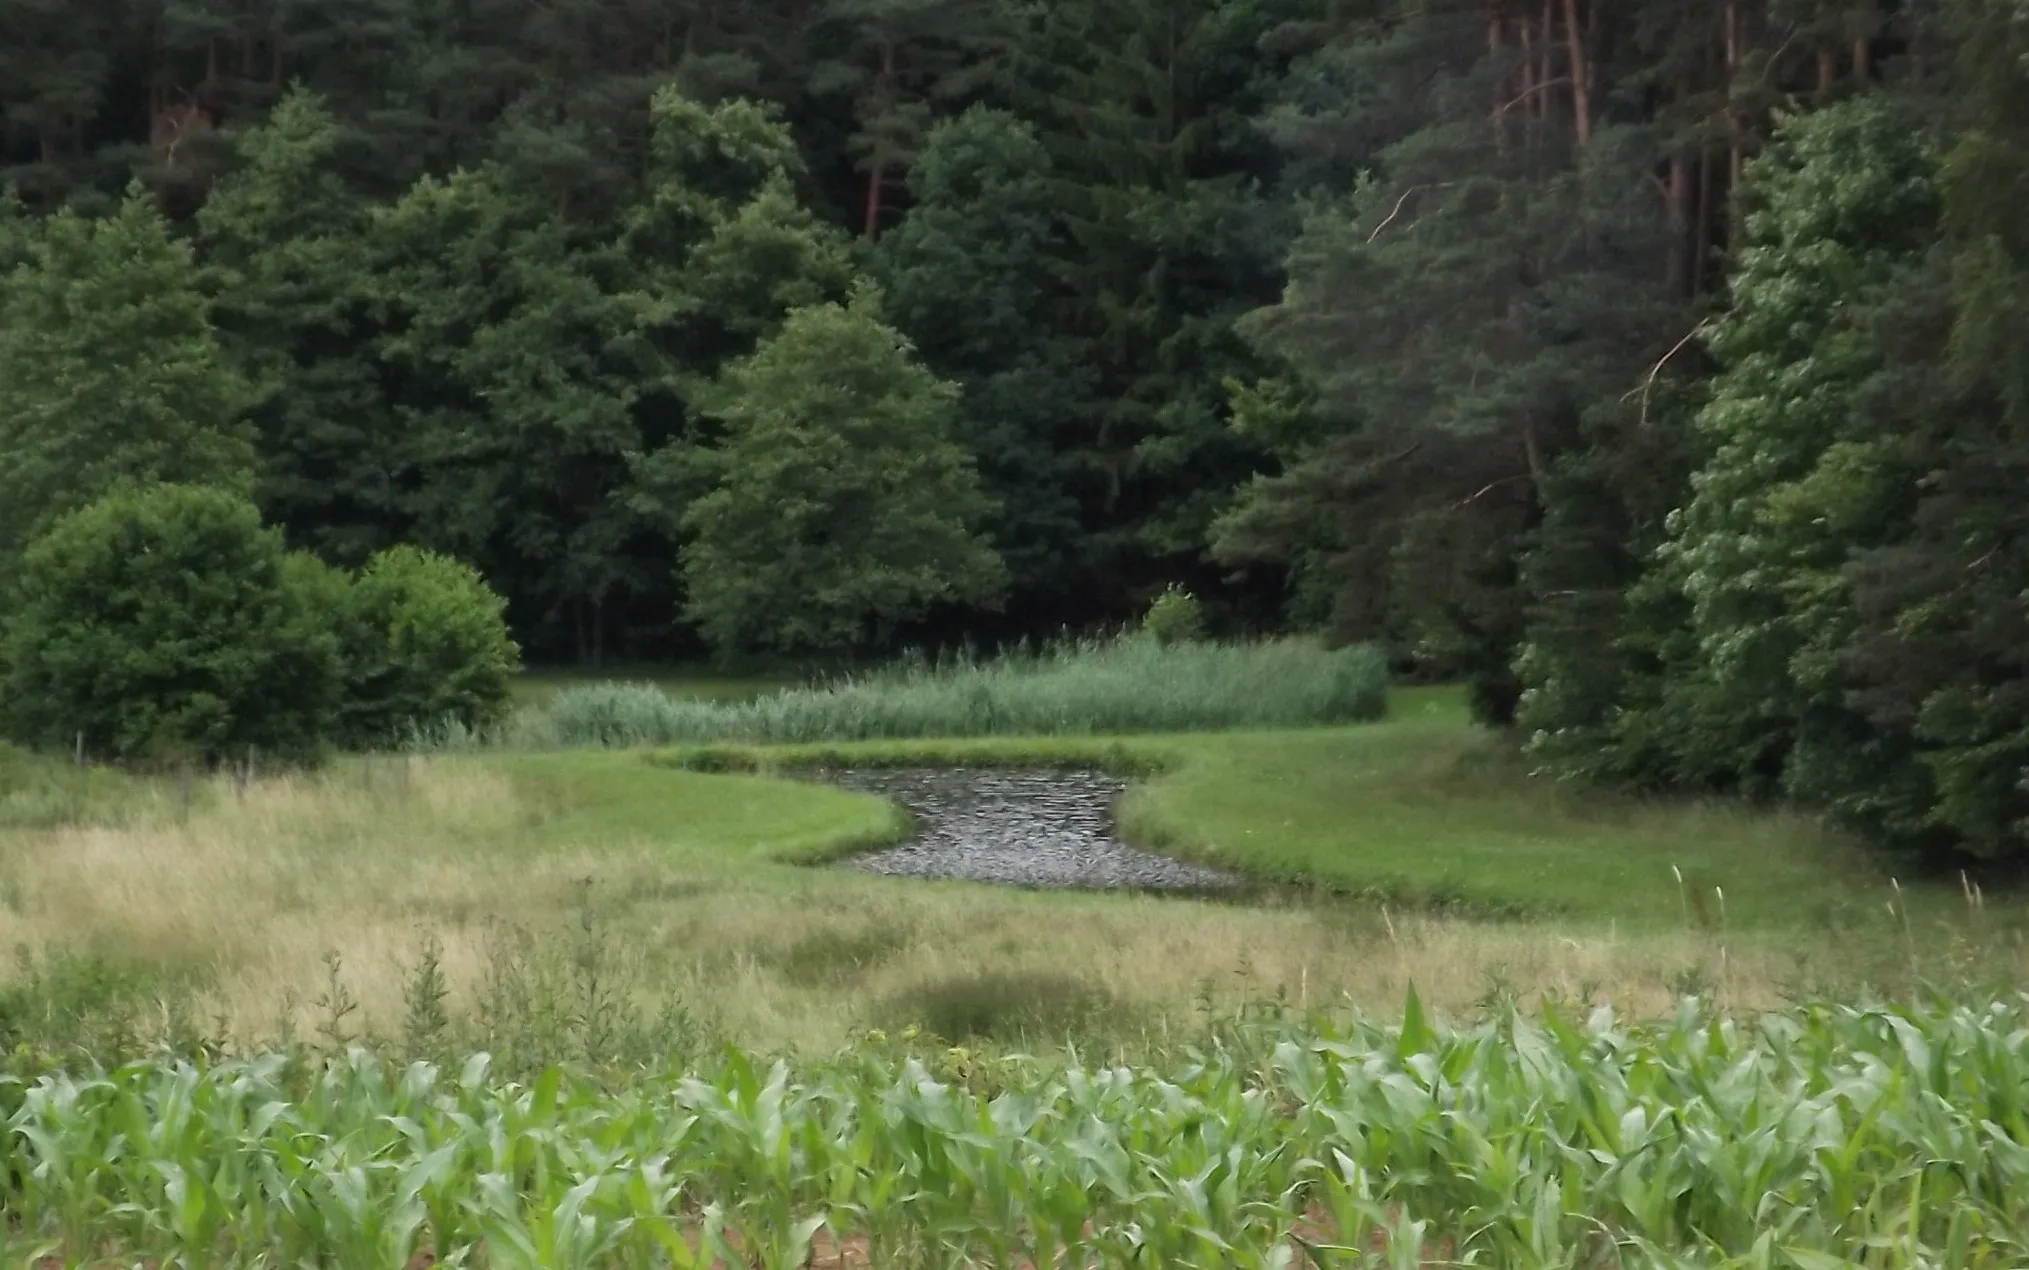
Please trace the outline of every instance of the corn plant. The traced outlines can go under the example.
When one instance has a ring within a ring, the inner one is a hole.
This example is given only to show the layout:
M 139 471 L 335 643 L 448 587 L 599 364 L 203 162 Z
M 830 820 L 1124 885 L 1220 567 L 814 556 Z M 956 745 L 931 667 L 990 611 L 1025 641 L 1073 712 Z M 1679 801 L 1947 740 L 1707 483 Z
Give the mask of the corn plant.
M 940 1079 L 920 1061 L 870 1048 L 802 1066 L 732 1052 L 706 1066 L 609 1085 L 552 1067 L 527 1084 L 497 1078 L 482 1054 L 454 1070 L 355 1051 L 313 1064 L 284 1054 L 204 1066 L 164 1059 L 87 1073 L 43 1072 L 14 1081 L 10 1166 L 0 1180 L 7 1250 L 46 1265 L 406 1266 L 421 1258 L 480 1267 L 803 1267 L 824 1247 L 860 1241 L 878 1266 L 1559 1267 L 2001 1268 L 2029 1264 L 2029 1001 L 1813 1006 L 1746 1021 L 1689 1004 L 1659 1024 L 1507 1014 L 1465 1028 L 1434 1025 L 1412 998 L 1402 1019 L 1251 1025 L 1166 1070 L 1007 1061 L 990 1089 Z

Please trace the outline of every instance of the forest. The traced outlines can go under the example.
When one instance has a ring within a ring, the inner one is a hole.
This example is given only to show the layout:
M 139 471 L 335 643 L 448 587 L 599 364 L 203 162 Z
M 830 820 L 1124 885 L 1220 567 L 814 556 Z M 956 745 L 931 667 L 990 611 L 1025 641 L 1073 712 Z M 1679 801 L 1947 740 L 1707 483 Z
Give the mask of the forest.
M 1657 791 L 1793 800 L 1928 863 L 2029 858 L 2029 3 L 2013 0 L 515 0 L 0 0 L 0 582 L 51 524 L 127 482 L 235 488 L 297 549 L 354 569 L 405 543 L 467 563 L 495 590 L 530 661 L 599 663 L 719 655 L 853 656 L 1103 630 L 1187 590 L 1221 636 L 1303 630 L 1384 646 L 1400 674 L 1469 684 L 1480 721 L 1515 731 L 1542 774 Z

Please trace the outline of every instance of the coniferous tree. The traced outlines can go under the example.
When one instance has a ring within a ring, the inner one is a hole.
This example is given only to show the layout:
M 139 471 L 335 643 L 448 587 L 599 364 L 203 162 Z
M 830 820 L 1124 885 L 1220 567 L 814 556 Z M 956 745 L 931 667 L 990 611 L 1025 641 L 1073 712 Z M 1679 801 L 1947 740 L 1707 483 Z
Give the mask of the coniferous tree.
M 135 192 L 115 214 L 99 221 L 65 211 L 42 224 L 0 292 L 0 455 L 0 576 L 7 572 L 23 547 L 51 518 L 95 500 L 123 483 L 186 482 L 245 488 L 254 480 L 254 457 L 242 415 L 247 388 L 226 361 L 209 324 L 190 249 L 178 241 L 145 196 Z
M 300 92 L 285 98 L 266 124 L 239 139 L 242 167 L 213 192 L 197 219 L 197 241 L 214 300 L 212 314 L 223 348 L 258 394 L 249 414 L 260 459 L 258 499 L 269 521 L 286 527 L 293 540 L 332 560 L 355 565 L 407 535 L 413 458 L 384 398 L 370 283 L 369 210 L 334 165 L 342 140 L 339 126 L 318 97 Z
M 1173 0 L 1079 1 L 1045 9 L 1016 62 L 1020 100 L 1052 155 L 1059 222 L 1070 243 L 1059 282 L 1068 298 L 1057 318 L 1096 384 L 1068 460 L 1078 474 L 1090 570 L 1121 580 L 1109 605 L 1137 605 L 1165 581 L 1192 580 L 1214 594 L 1220 579 L 1202 563 L 1212 520 L 1265 456 L 1228 426 L 1227 380 L 1260 374 L 1261 363 L 1234 330 L 1239 316 L 1275 292 L 1286 225 L 1254 185 L 1274 172 L 1273 154 L 1252 124 L 1279 60 L 1261 53 L 1263 38 L 1312 6 Z
M 1340 592 L 1381 587 L 1392 599 L 1365 606 L 1366 633 L 1394 632 L 1433 670 L 1470 677 L 1481 717 L 1505 723 L 1521 700 L 1514 664 L 1528 622 L 1521 568 L 1530 543 L 1542 530 L 1557 470 L 1612 431 L 1638 423 L 1620 401 L 1628 381 L 1685 317 L 1656 261 L 1664 254 L 1666 214 L 1645 178 L 1658 159 L 1648 133 L 1604 122 L 1584 84 L 1601 73 L 1595 49 L 1563 54 L 1561 83 L 1534 88 L 1541 67 L 1517 61 L 1477 5 L 1416 6 L 1393 24 L 1315 57 L 1306 72 L 1331 83 L 1366 81 L 1379 89 L 1326 107 L 1312 91 L 1277 116 L 1277 133 L 1322 155 L 1364 152 L 1374 174 L 1348 190 L 1321 189 L 1290 259 L 1290 282 L 1280 302 L 1249 319 L 1249 332 L 1266 350 L 1289 360 L 1312 392 L 1327 438 L 1306 435 L 1287 478 L 1259 486 L 1224 541 L 1228 557 L 1275 553 L 1274 524 L 1305 532 L 1276 502 L 1335 490 L 1372 508 L 1328 542 L 1287 541 L 1279 554 L 1335 561 Z M 1507 93 L 1527 77 L 1522 118 L 1510 118 Z
M 861 226 L 864 237 L 875 239 L 886 225 L 890 183 L 904 175 L 924 147 L 940 102 L 966 100 L 997 76 L 1012 33 L 1009 8 L 992 0 L 827 0 L 817 18 L 816 38 L 833 51 L 814 66 L 810 86 L 819 97 L 849 97 L 857 123 L 851 142 L 867 185 Z
M 1960 0 L 1953 4 L 1962 127 L 1943 164 L 1944 258 L 1934 294 L 1920 292 L 1882 325 L 1896 375 L 1876 406 L 1927 466 L 1907 538 L 1860 553 L 1849 570 L 1861 624 L 1850 654 L 1857 702 L 1875 724 L 1913 733 L 1929 799 L 1886 826 L 1901 839 L 2019 861 L 2029 854 L 2029 652 L 2029 508 L 2020 494 L 2029 475 L 2029 374 L 2022 353 L 2029 340 L 2029 237 L 2020 214 L 2029 184 L 2029 12 L 2010 0 Z
M 1033 129 L 1011 115 L 978 108 L 937 128 L 909 180 L 913 209 L 899 228 L 882 238 L 875 261 L 886 295 L 886 311 L 931 368 L 963 388 L 958 437 L 974 455 L 997 509 L 990 533 L 1011 574 L 1012 606 L 1047 610 L 1055 598 L 1093 589 L 1098 580 L 1083 572 L 1080 510 L 1067 457 L 1077 445 L 1076 427 L 1093 388 L 1073 344 L 1054 332 L 1052 318 L 1064 301 L 1060 278 L 1065 245 L 1055 223 L 1051 160 Z

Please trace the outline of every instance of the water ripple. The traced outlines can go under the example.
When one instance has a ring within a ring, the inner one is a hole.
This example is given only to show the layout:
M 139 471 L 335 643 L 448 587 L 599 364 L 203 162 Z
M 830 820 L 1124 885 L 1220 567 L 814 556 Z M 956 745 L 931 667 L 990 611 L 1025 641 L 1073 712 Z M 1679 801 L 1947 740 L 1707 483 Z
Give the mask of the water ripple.
M 1230 889 L 1240 884 L 1234 875 L 1131 848 L 1114 837 L 1114 807 L 1126 785 L 1120 778 L 1093 770 L 882 768 L 829 770 L 822 777 L 845 788 L 889 798 L 911 812 L 918 832 L 906 843 L 853 858 L 846 866 L 896 876 L 962 879 L 1021 887 L 1206 891 Z

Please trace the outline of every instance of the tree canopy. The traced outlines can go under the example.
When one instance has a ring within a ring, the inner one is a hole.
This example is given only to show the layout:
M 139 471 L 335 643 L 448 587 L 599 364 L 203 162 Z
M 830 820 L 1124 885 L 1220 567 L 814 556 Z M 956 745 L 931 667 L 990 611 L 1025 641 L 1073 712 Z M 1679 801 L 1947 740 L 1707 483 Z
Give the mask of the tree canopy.
M 2028 466 L 2029 19 L 2018 0 L 1070 0 L 1012 7 L 969 0 L 569 0 L 357 0 L 316 6 L 237 0 L 0 0 L 0 576 L 45 525 L 111 492 L 172 480 L 249 491 L 290 547 L 350 570 L 401 544 L 468 567 L 503 599 L 513 638 L 537 661 L 688 656 L 709 648 L 832 654 L 1119 627 L 1166 593 L 1195 596 L 1210 635 L 1296 629 L 1384 643 L 1400 673 L 1469 682 L 1478 717 L 1513 734 L 1546 776 L 1795 800 L 1929 860 L 2029 855 L 2029 560 L 2021 477 Z

